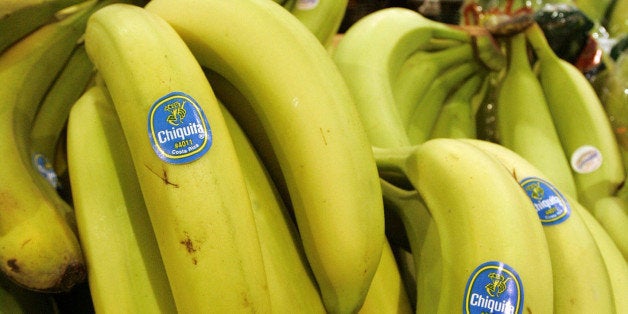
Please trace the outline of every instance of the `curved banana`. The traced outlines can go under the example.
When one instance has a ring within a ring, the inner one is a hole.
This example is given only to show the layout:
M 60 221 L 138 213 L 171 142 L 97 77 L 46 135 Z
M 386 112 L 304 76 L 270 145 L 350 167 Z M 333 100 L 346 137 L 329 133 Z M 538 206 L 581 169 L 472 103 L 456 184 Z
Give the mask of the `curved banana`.
M 595 218 L 606 231 L 616 244 L 622 253 L 625 259 L 628 260 L 628 232 L 625 231 L 628 230 L 628 200 L 622 198 L 618 196 L 610 196 L 601 198 L 594 203 L 594 208 L 589 209 Z
M 509 65 L 505 75 L 499 83 L 496 108 L 497 128 L 500 144 L 514 151 L 527 160 L 549 177 L 552 181 L 563 193 L 573 196 L 577 195 L 574 180 L 568 160 L 563 151 L 560 139 L 555 124 L 559 122 L 552 118 L 542 87 L 531 67 L 527 51 L 525 34 L 519 33 L 510 37 L 508 50 L 509 58 Z
M 296 312 L 301 313 L 325 313 L 325 309 L 312 271 L 307 261 L 298 231 L 287 208 L 266 168 L 249 139 L 234 117 L 223 105 L 222 110 L 228 128 L 232 136 L 234 145 L 243 170 L 243 174 L 251 201 L 255 220 L 259 236 L 267 279 L 272 311 L 278 313 Z
M 580 207 L 574 207 L 575 197 L 560 192 L 543 173 L 519 155 L 503 146 L 491 142 L 469 139 L 461 139 L 496 157 L 509 171 L 514 178 L 526 192 L 535 207 L 542 224 L 550 251 L 554 288 L 554 313 L 590 313 L 594 312 L 609 313 L 614 313 L 613 290 L 605 263 L 595 240 L 578 212 Z
M 37 168 L 41 175 L 45 177 L 54 188 L 60 188 L 58 174 L 63 172 L 67 169 L 54 169 L 53 164 L 59 164 L 54 161 L 56 155 L 60 138 L 67 121 L 70 109 L 85 90 L 92 78 L 94 73 L 93 65 L 86 53 L 84 46 L 81 44 L 77 46 L 54 83 L 50 88 L 40 106 L 34 119 L 30 133 L 30 147 L 33 164 Z
M 83 33 L 86 21 L 93 11 L 109 2 L 90 3 L 64 19 L 40 28 L 11 47 L 0 55 L 0 96 L 3 100 L 0 106 L 0 131 L 3 135 L 0 145 L 0 153 L 3 157 L 3 163 L 0 169 L 0 176 L 3 180 L 0 191 L 3 196 L 0 202 L 0 269 L 10 278 L 21 285 L 35 290 L 56 291 L 67 291 L 76 284 L 85 280 L 85 267 L 80 246 L 76 236 L 69 206 L 33 167 L 31 162 L 29 136 L 32 123 L 42 99 L 76 46 L 77 41 Z
M 418 192 L 433 219 L 438 231 L 442 258 L 442 274 L 438 305 L 438 313 L 451 313 L 460 311 L 461 304 L 464 312 L 501 310 L 516 313 L 523 311 L 549 313 L 553 311 L 553 292 L 548 288 L 553 286 L 551 263 L 547 242 L 533 206 L 525 194 L 503 165 L 489 155 L 471 145 L 455 139 L 440 138 L 428 140 L 412 149 L 406 149 L 406 158 L 401 150 L 392 156 L 381 155 L 391 159 L 381 161 L 391 170 L 395 168 L 404 174 Z
M 586 208 L 591 209 L 595 207 L 595 202 L 601 198 L 614 195 L 626 178 L 626 173 L 619 148 L 607 115 L 593 87 L 581 72 L 571 64 L 559 58 L 551 49 L 539 25 L 534 24 L 525 31 L 525 35 L 533 48 L 535 54 L 538 58 L 538 74 L 541 85 L 564 152 L 570 162 L 577 191 L 577 199 Z
M 217 100 L 195 57 L 175 30 L 161 17 L 141 7 L 125 4 L 113 4 L 97 11 L 90 19 L 85 34 L 85 45 L 87 52 L 110 92 L 128 144 L 131 148 L 131 155 L 178 311 L 183 312 L 235 312 L 242 311 L 269 312 L 271 307 L 263 260 L 250 200 L 238 158 Z M 199 12 L 190 6 L 183 4 L 187 11 Z
M 51 295 L 32 291 L 23 288 L 10 281 L 5 276 L 0 276 L 0 305 L 1 303 L 0 312 L 2 314 L 17 314 L 40 313 L 54 313 L 55 309 L 54 299 Z
M 252 110 L 261 123 L 272 147 L 290 195 L 290 200 L 307 257 L 317 281 L 327 312 L 351 312 L 357 310 L 362 304 L 379 263 L 385 237 L 384 230 L 383 208 L 377 170 L 371 151 L 369 142 L 344 81 L 326 50 L 293 15 L 266 0 L 224 1 L 189 1 L 157 0 L 147 4 L 146 9 L 163 17 L 178 31 L 202 65 L 220 74 L 241 91 L 251 103 Z
M 628 294 L 628 263 L 626 258 L 619 249 L 614 241 L 599 222 L 591 214 L 586 208 L 579 208 L 578 211 L 582 220 L 584 221 L 595 240 L 602 255 L 609 275 L 613 291 L 616 313 L 626 313 L 628 310 L 628 298 L 624 297 Z M 581 207 L 582 205 L 576 202 L 574 207 Z
M 296 2 L 290 10 L 290 13 L 293 15 L 307 27 L 321 43 L 322 45 L 328 47 L 331 43 L 333 38 L 338 32 L 348 5 L 348 0 L 296 0 Z
M 451 68 L 447 70 L 441 75 L 435 78 L 428 88 L 424 97 L 420 98 L 411 111 L 408 121 L 405 128 L 408 137 L 412 145 L 420 144 L 429 139 L 435 124 L 447 98 L 461 85 L 472 76 L 476 75 L 480 75 L 481 68 L 476 62 L 467 62 Z
M 440 111 L 431 131 L 430 138 L 446 137 L 447 138 L 477 138 L 475 111 L 475 103 L 484 98 L 487 80 L 486 76 L 478 73 L 468 79 L 456 90 L 452 92 L 445 101 Z
M 33 31 L 44 25 L 55 21 L 55 16 L 58 11 L 72 6 L 79 3 L 87 1 L 88 0 L 2 0 L 0 3 L 0 35 L 0 53 Z
M 105 88 L 98 84 L 86 90 L 72 106 L 67 125 L 68 163 L 72 196 L 80 239 L 86 261 L 90 294 L 95 311 L 99 313 L 125 312 L 130 313 L 147 312 L 175 313 L 176 309 L 170 286 L 140 188 L 128 147 L 117 115 Z
M 392 84 L 396 78 L 404 62 L 413 54 L 421 50 L 431 50 L 436 46 L 442 46 L 442 40 L 454 42 L 453 46 L 471 43 L 471 36 L 462 29 L 427 19 L 414 10 L 401 8 L 386 8 L 372 13 L 362 18 L 347 30 L 334 51 L 333 58 L 349 87 L 372 145 L 383 147 L 396 147 L 409 145 L 400 112 L 396 108 Z

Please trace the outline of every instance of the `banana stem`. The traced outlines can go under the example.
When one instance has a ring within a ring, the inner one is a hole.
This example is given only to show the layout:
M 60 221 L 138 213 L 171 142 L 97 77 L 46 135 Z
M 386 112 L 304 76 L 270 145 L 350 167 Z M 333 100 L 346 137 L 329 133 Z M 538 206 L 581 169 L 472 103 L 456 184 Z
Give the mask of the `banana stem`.
M 550 46 L 544 33 L 540 26 L 536 23 L 534 23 L 525 30 L 524 34 L 533 49 L 535 54 L 538 58 L 543 59 L 556 58 L 556 55 Z
M 509 43 L 509 69 L 520 69 L 531 68 L 530 62 L 527 50 L 527 43 L 526 38 L 524 33 L 519 33 L 512 36 Z
M 408 157 L 412 154 L 416 147 L 417 146 L 407 146 L 391 148 L 384 148 L 372 146 L 372 148 L 376 163 L 377 167 L 380 172 L 391 172 L 400 174 L 405 176 L 406 174 L 405 164 Z

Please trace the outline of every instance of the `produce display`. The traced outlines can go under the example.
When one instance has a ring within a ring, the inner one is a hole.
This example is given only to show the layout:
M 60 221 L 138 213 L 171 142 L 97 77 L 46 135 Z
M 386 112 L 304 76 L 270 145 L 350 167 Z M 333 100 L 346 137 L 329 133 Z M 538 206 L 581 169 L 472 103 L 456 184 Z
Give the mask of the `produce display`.
M 530 1 L 189 0 L 0 0 L 0 135 L 0 313 L 620 313 L 628 313 L 628 141 L 627 26 L 626 1 Z

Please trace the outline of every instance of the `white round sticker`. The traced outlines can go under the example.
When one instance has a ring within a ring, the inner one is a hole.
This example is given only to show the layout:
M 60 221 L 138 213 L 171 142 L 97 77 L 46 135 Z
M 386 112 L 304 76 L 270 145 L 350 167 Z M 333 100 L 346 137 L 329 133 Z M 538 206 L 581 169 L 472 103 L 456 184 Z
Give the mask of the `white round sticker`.
M 313 9 L 318 6 L 319 2 L 319 0 L 298 0 L 296 4 L 296 8 L 300 10 L 309 10 Z
M 590 145 L 584 145 L 575 150 L 571 157 L 570 161 L 573 170 L 579 173 L 583 174 L 590 173 L 598 169 L 601 165 L 603 160 L 601 152 L 595 147 Z

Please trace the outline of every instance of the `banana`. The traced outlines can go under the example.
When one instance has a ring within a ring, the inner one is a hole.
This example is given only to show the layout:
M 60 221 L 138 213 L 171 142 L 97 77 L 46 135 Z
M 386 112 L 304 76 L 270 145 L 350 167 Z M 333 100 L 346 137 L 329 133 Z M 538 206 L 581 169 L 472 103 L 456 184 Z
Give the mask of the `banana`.
M 430 138 L 446 137 L 447 138 L 477 138 L 476 128 L 475 109 L 478 99 L 483 99 L 486 91 L 487 76 L 479 74 L 474 75 L 467 80 L 445 100 L 431 131 Z
M 0 314 L 16 314 L 39 313 L 54 313 L 55 310 L 54 303 L 52 296 L 42 293 L 31 291 L 17 285 L 13 282 L 8 280 L 5 276 L 0 276 Z
M 40 106 L 34 119 L 30 133 L 30 147 L 33 164 L 44 178 L 56 189 L 60 188 L 58 176 L 65 169 L 54 169 L 54 164 L 59 142 L 71 107 L 77 99 L 81 96 L 94 74 L 93 66 L 82 44 L 77 46 L 54 83 L 50 88 Z
M 537 69 L 540 82 L 565 155 L 569 158 L 577 191 L 577 199 L 586 208 L 591 209 L 595 207 L 595 202 L 601 198 L 614 195 L 626 178 L 626 170 L 623 165 L 620 151 L 607 115 L 593 87 L 582 73 L 571 64 L 559 58 L 551 49 L 539 25 L 534 24 L 526 30 L 525 34 L 537 57 Z M 551 174 L 541 169 L 544 173 Z M 558 181 L 557 186 L 561 188 Z
M 462 84 L 471 77 L 475 75 L 480 75 L 481 69 L 477 63 L 473 62 L 467 62 L 449 69 L 441 75 L 435 78 L 427 90 L 425 96 L 421 98 L 411 111 L 409 119 L 405 127 L 407 135 L 412 145 L 416 145 L 424 142 L 428 140 L 444 104 L 449 96 Z
M 129 149 L 111 100 L 103 86 L 95 85 L 85 91 L 72 107 L 67 125 L 68 164 L 74 206 L 81 244 L 85 256 L 91 298 L 96 312 L 103 313 L 126 312 L 151 312 L 174 313 L 176 309 L 169 283 L 135 172 Z
M 523 158 L 505 147 L 491 142 L 469 139 L 462 139 L 466 142 L 496 157 L 509 171 L 534 204 L 540 220 L 542 224 L 550 251 L 554 288 L 554 313 L 590 313 L 594 312 L 609 313 L 614 313 L 613 290 L 605 263 L 597 244 L 586 225 L 582 220 L 574 204 L 575 198 L 560 191 L 541 171 Z
M 418 280 L 417 285 L 417 313 L 436 313 L 438 310 L 438 306 L 440 298 L 441 281 L 443 269 L 439 235 L 436 224 L 430 220 L 421 250 L 417 257 L 419 257 L 417 273 Z
M 272 311 L 278 313 L 298 312 L 303 313 L 325 313 L 325 309 L 314 277 L 305 255 L 297 229 L 283 200 L 279 194 L 266 168 L 249 139 L 231 113 L 222 104 L 221 108 L 234 143 L 235 149 L 243 169 L 243 174 L 250 197 L 261 246 L 271 301 Z
M 375 156 L 385 156 L 381 163 L 404 174 L 419 194 L 435 223 L 439 236 L 442 264 L 441 288 L 439 294 L 438 313 L 451 313 L 459 311 L 462 304 L 463 312 L 487 311 L 534 312 L 549 313 L 553 311 L 552 273 L 549 249 L 542 227 L 532 205 L 524 192 L 500 163 L 489 155 L 471 145 L 455 139 L 440 138 L 429 140 L 417 146 L 392 152 L 388 157 L 384 151 Z M 487 187 L 491 194 L 486 196 Z
M 85 45 L 87 52 L 110 93 L 129 147 L 140 186 L 170 284 L 178 312 L 269 312 L 271 305 L 259 240 L 252 211 L 252 207 L 238 158 L 217 100 L 199 64 L 177 32 L 161 17 L 141 7 L 125 4 L 114 4 L 98 10 L 89 20 L 85 34 Z M 184 3 L 185 11 L 198 11 Z
M 469 44 L 460 44 L 455 46 L 435 51 L 419 51 L 414 53 L 406 59 L 399 70 L 397 75 L 391 82 L 395 104 L 401 118 L 403 125 L 407 125 L 411 113 L 419 100 L 428 95 L 428 90 L 433 82 L 447 70 L 464 63 L 473 61 L 474 56 L 473 47 Z
M 628 5 L 628 1 L 624 0 L 615 0 L 608 9 L 612 10 L 607 14 L 607 18 L 605 27 L 608 31 L 611 38 L 620 38 L 628 33 L 628 24 L 627 20 Z
M 30 154 L 29 132 L 38 107 L 46 93 L 72 52 L 84 29 L 87 19 L 93 11 L 110 2 L 87 3 L 74 13 L 63 19 L 40 28 L 6 50 L 0 57 L 0 96 L 3 100 L 0 112 L 2 139 L 0 143 L 0 152 L 3 156 L 3 165 L 0 169 L 0 177 L 4 180 L 0 192 L 3 196 L 0 205 L 2 216 L 0 220 L 0 265 L 2 271 L 12 280 L 29 289 L 47 291 L 66 291 L 86 279 L 85 267 L 81 251 L 72 221 L 71 208 L 32 166 Z
M 628 230 L 628 201 L 617 196 L 609 196 L 597 200 L 592 209 L 589 209 L 595 218 L 605 230 L 617 245 L 626 260 L 628 260 L 628 233 L 625 231 Z
M 527 160 L 548 176 L 560 191 L 571 196 L 577 195 L 574 179 L 570 167 L 569 162 L 562 149 L 560 139 L 555 126 L 556 120 L 552 118 L 541 86 L 531 67 L 527 51 L 525 33 L 518 33 L 509 38 L 509 65 L 506 73 L 499 83 L 496 114 L 498 135 L 500 144 L 514 151 Z
M 348 0 L 296 0 L 296 2 L 289 12 L 293 15 L 307 27 L 325 47 L 330 45 L 334 36 L 336 35 L 339 29 L 348 5 Z
M 225 1 L 188 1 L 156 0 L 145 7 L 167 20 L 180 34 L 201 64 L 226 78 L 248 99 L 254 112 L 270 142 L 289 191 L 290 201 L 308 261 L 316 278 L 327 312 L 355 312 L 362 304 L 379 263 L 385 237 L 383 207 L 376 166 L 371 151 L 369 142 L 344 81 L 323 45 L 290 13 L 266 0 Z M 214 21 L 210 27 L 208 21 Z
M 626 259 L 617 246 L 615 242 L 609 235 L 604 228 L 586 208 L 577 208 L 583 206 L 576 201 L 575 205 L 581 218 L 585 223 L 595 240 L 602 255 L 609 274 L 613 292 L 616 313 L 626 313 L 628 310 L 628 299 L 625 297 L 628 292 L 628 264 Z
M 471 43 L 471 36 L 462 29 L 427 19 L 415 11 L 398 7 L 382 9 L 366 15 L 348 29 L 334 50 L 333 58 L 344 78 L 353 96 L 360 116 L 372 145 L 382 147 L 391 147 L 406 146 L 410 144 L 405 131 L 401 113 L 396 109 L 395 98 L 391 82 L 395 80 L 405 61 L 412 55 L 421 50 L 433 50 L 435 46 L 441 46 L 443 40 L 454 42 L 453 46 Z
M 4 51 L 10 46 L 38 28 L 44 25 L 55 21 L 55 15 L 61 10 L 82 2 L 87 0 L 2 0 L 0 3 L 0 34 L 3 34 L 0 38 L 0 52 Z

